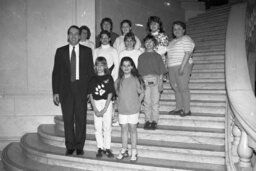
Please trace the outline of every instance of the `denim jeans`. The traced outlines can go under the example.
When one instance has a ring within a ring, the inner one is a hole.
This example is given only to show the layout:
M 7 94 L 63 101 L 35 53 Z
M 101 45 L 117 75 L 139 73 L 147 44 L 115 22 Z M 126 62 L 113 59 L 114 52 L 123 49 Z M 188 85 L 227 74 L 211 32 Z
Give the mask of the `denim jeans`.
M 190 97 L 189 82 L 190 76 L 192 71 L 193 63 L 187 63 L 184 68 L 184 72 L 183 75 L 180 75 L 179 72 L 180 65 L 168 67 L 170 84 L 174 91 L 175 92 L 176 108 L 178 110 L 182 109 L 183 111 L 187 113 L 189 110 L 190 112 Z
M 159 118 L 159 99 L 160 95 L 159 90 L 159 76 L 155 75 L 147 75 L 143 77 L 143 78 L 146 85 L 145 95 L 144 99 L 145 113 L 145 121 L 153 122 L 152 121 L 158 122 Z

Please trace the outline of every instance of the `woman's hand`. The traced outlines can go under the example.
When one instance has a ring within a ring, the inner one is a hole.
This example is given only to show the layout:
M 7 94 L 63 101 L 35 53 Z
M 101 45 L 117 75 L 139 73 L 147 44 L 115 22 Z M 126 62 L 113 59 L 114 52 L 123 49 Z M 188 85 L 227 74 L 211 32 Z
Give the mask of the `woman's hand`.
M 183 75 L 184 73 L 184 67 L 181 67 L 178 69 L 179 75 Z

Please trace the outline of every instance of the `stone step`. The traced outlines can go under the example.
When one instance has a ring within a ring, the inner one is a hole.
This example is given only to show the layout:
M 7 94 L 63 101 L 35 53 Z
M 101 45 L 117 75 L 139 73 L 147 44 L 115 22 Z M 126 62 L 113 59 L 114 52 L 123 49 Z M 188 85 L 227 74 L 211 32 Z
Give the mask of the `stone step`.
M 225 60 L 225 58 L 223 54 L 213 55 L 205 55 L 201 53 L 194 53 L 193 56 L 193 60 L 194 62 L 201 61 L 220 61 L 224 62 Z
M 205 32 L 207 31 L 203 32 L 196 32 L 192 33 L 188 31 L 187 34 L 193 38 L 191 39 L 201 37 L 212 36 L 223 35 L 223 37 L 225 37 L 226 31 L 227 30 L 223 29 L 221 30 L 209 31 Z
M 191 100 L 190 102 L 191 110 L 197 107 L 205 106 L 209 107 L 213 107 L 217 108 L 222 107 L 226 107 L 226 106 L 225 102 L 221 101 L 221 100 L 219 101 L 211 99 L 209 100 Z M 175 99 L 169 100 L 171 99 L 165 99 L 161 98 L 159 104 L 162 106 L 169 106 L 169 107 L 174 109 L 176 107 L 176 103 Z M 206 112 L 209 110 L 204 111 Z M 162 109 L 161 107 L 160 109 Z
M 38 162 L 34 160 L 28 159 L 24 154 L 21 148 L 19 143 L 15 142 L 17 143 L 12 143 L 7 146 L 4 150 L 4 152 L 2 156 L 2 159 L 4 167 L 9 171 L 19 171 L 23 170 L 30 171 L 54 171 L 71 171 L 69 170 L 76 171 L 83 171 L 80 169 L 76 169 L 68 167 L 56 166 L 46 164 Z M 1 168 L 1 171 L 4 171 L 4 168 Z
M 213 32 L 217 31 L 216 32 L 226 31 L 227 26 L 225 25 L 223 26 L 217 27 L 207 28 L 203 28 L 202 30 L 198 28 L 192 29 L 194 30 L 191 29 L 187 30 L 188 35 L 199 33 Z
M 193 18 L 191 18 L 187 21 L 190 22 L 192 22 L 200 20 L 211 19 L 219 19 L 229 15 L 230 11 L 229 10 L 225 11 L 216 12 L 218 11 L 217 9 L 215 12 L 209 13 L 205 12 L 207 13 L 202 13 Z
M 195 77 L 191 78 L 189 82 L 192 83 L 198 83 L 199 82 L 200 83 L 205 82 L 212 83 L 212 82 L 216 83 L 216 82 L 225 84 L 225 79 L 223 78 L 193 78 Z M 169 83 L 168 79 L 166 83 Z
M 228 25 L 222 25 L 220 26 L 205 27 L 189 27 L 191 28 L 187 29 L 187 32 L 191 34 L 196 33 L 200 32 L 199 33 L 211 31 L 226 30 L 227 26 Z
M 158 151 L 160 153 L 165 153 L 167 148 L 177 148 L 207 151 L 223 152 L 224 138 L 224 133 L 211 133 L 207 136 L 204 136 L 204 132 L 200 132 L 196 135 L 191 135 L 189 131 L 184 132 L 180 135 L 175 132 L 169 132 L 169 130 L 155 130 L 157 131 L 149 130 L 145 131 L 145 130 L 138 128 L 138 138 L 137 144 L 141 146 L 145 146 L 160 147 Z M 62 142 L 64 148 L 65 139 L 64 141 L 64 132 L 54 125 L 41 125 L 38 129 L 38 135 L 46 139 L 53 139 L 56 143 L 50 141 L 51 145 L 60 146 L 56 141 Z M 111 143 L 121 143 L 121 127 L 113 127 L 112 132 Z M 88 125 L 87 128 L 86 140 L 95 141 L 95 133 L 93 125 Z M 161 158 L 160 156 L 148 155 L 149 158 Z M 183 143 L 184 146 L 180 146 L 175 143 Z M 118 153 L 118 150 L 113 152 Z
M 193 113 L 198 113 L 208 115 L 208 114 L 217 116 L 221 116 L 225 115 L 226 109 L 226 107 L 218 106 L 219 107 L 213 106 L 206 106 L 203 105 L 199 106 L 191 106 L 191 111 L 193 116 L 195 114 Z M 160 113 L 165 112 L 167 112 L 175 109 L 175 105 L 170 104 L 166 105 L 161 104 L 160 107 Z
M 193 23 L 195 21 L 201 20 L 212 19 L 218 19 L 227 17 L 229 14 L 229 10 L 225 11 L 219 11 L 221 12 L 206 13 L 208 12 L 200 14 L 195 17 L 188 20 L 188 22 Z
M 214 101 L 213 102 L 217 101 L 220 102 L 225 102 L 226 100 L 226 95 L 224 94 L 197 94 L 191 93 L 191 103 L 199 103 L 199 104 L 206 101 L 210 102 Z M 166 91 L 164 91 L 161 95 L 161 100 L 167 100 L 172 101 L 170 100 L 175 100 L 175 96 L 173 92 L 171 93 L 170 93 Z
M 215 72 L 212 70 L 198 70 L 201 71 L 205 71 L 203 72 L 199 72 L 194 70 L 192 73 L 191 78 L 224 78 L 225 76 L 224 71 L 221 71 Z
M 203 46 L 209 45 L 213 46 L 218 45 L 225 45 L 225 40 L 205 40 L 197 41 L 199 40 L 194 40 L 196 45 L 196 46 L 200 46 L 205 45 Z
M 209 45 L 205 44 L 207 45 L 201 44 L 200 44 L 195 46 L 195 50 L 199 49 L 202 50 L 207 50 L 208 48 L 208 51 L 211 51 L 215 50 L 213 51 L 217 50 L 215 51 L 219 50 L 223 50 L 224 52 L 225 48 L 225 44 L 220 44 L 212 46 L 214 45 Z
M 215 79 L 211 81 L 207 81 L 206 79 L 203 79 L 195 77 L 191 77 L 191 81 L 189 82 L 189 86 L 191 90 L 196 89 L 196 90 L 200 89 L 204 90 L 205 89 L 224 89 L 225 87 L 225 82 L 221 81 L 218 81 Z M 169 81 L 163 84 L 164 91 L 165 90 L 167 90 L 172 89 L 169 83 Z M 192 76 L 193 76 L 194 73 L 192 73 Z
M 160 117 L 158 122 L 158 126 L 159 132 L 163 129 L 164 129 L 163 133 L 167 133 L 170 131 L 176 130 L 191 131 L 191 130 L 205 132 L 210 132 L 223 133 L 224 131 L 224 124 L 223 118 L 225 117 L 220 116 L 216 117 L 212 117 L 204 116 L 206 117 L 198 116 L 193 116 L 181 117 L 177 115 L 164 115 L 160 114 Z M 60 130 L 64 130 L 62 117 L 57 115 L 54 119 L 56 125 Z M 93 112 L 88 110 L 87 115 L 87 123 L 89 124 L 93 124 L 94 116 Z M 142 128 L 145 122 L 145 118 L 143 113 L 141 113 L 139 117 L 139 128 Z M 147 133 L 147 131 L 145 132 L 145 130 L 141 129 L 141 133 Z M 87 125 L 87 129 L 90 129 L 90 125 Z M 95 128 L 91 127 L 92 131 Z
M 194 19 L 187 22 L 190 27 L 187 28 L 190 28 L 196 26 L 197 24 L 201 25 L 199 24 L 203 25 L 201 24 L 205 23 L 205 25 L 210 24 L 215 22 L 218 23 L 228 19 L 228 16 L 226 15 L 224 16 L 218 17 L 220 16 L 214 17 L 205 18 L 201 19 L 195 18 Z
M 189 84 L 189 88 L 192 89 L 225 89 L 225 84 L 221 83 L 204 83 L 206 82 L 200 83 L 190 82 Z M 192 77 L 193 76 L 194 73 L 192 73 Z M 195 76 L 193 77 L 194 79 L 195 77 Z M 206 76 L 205 78 L 207 78 Z
M 217 69 L 197 69 L 193 68 L 192 72 L 193 73 L 191 74 L 200 72 L 202 73 L 215 72 L 213 73 L 217 72 L 215 73 L 220 72 L 224 72 L 224 69 L 221 68 Z
M 218 50 L 213 51 L 208 49 L 209 50 L 205 49 L 201 49 L 203 48 L 199 49 L 195 49 L 195 52 L 194 50 L 193 57 L 194 55 L 197 56 L 205 56 L 206 58 L 206 56 L 221 55 L 225 55 L 225 52 L 223 48 Z
M 61 147 L 65 147 L 64 132 L 65 131 L 62 131 L 56 127 L 48 125 L 43 125 L 46 127 L 40 127 L 38 134 L 42 140 L 44 142 L 50 145 Z M 153 144 L 155 143 L 153 139 L 152 140 L 144 141 L 147 144 L 139 143 L 138 147 L 138 151 L 146 153 L 148 152 L 143 150 L 148 149 L 146 150 L 150 149 L 156 151 L 160 155 L 156 157 L 159 158 L 164 159 L 163 156 L 167 152 L 174 152 L 175 149 L 177 154 L 178 153 L 189 153 L 184 150 L 184 148 L 176 147 L 172 147 L 168 145 L 166 146 L 159 147 L 159 144 Z M 121 146 L 120 139 L 121 134 L 120 133 L 120 127 L 114 127 L 112 131 L 113 133 L 111 134 L 117 134 L 113 136 L 112 135 L 112 139 L 111 146 L 115 154 L 118 154 L 119 151 Z M 193 152 L 189 154 L 200 154 L 208 156 L 222 156 L 223 158 L 224 152 L 222 151 L 213 151 L 205 149 L 189 149 Z M 94 130 L 90 129 L 86 132 L 89 132 L 86 141 L 86 144 L 91 144 L 95 144 L 95 139 Z M 224 139 L 224 134 L 216 133 L 208 133 L 207 137 L 210 138 Z M 168 133 L 166 133 L 162 131 L 158 131 L 158 134 L 169 134 L 166 136 L 176 136 L 179 131 L 172 132 Z M 180 131 L 181 135 L 185 136 L 190 135 L 188 134 L 192 132 Z M 198 132 L 197 134 L 192 135 L 198 137 L 196 136 L 202 137 L 202 133 Z M 148 154 L 147 156 L 151 158 L 155 158 L 156 156 Z M 153 133 L 153 134 L 149 136 L 156 136 L 157 133 Z M 96 151 L 96 144 L 95 147 L 91 147 Z M 138 132 L 138 134 L 143 134 L 140 132 Z M 85 145 L 85 148 L 89 148 L 87 147 Z M 137 138 L 140 140 L 140 137 Z M 88 143 L 87 142 L 88 140 L 90 142 Z M 140 131 L 139 128 L 138 131 Z M 140 141 L 143 142 L 143 140 Z M 116 148 L 116 150 L 113 149 Z M 192 136 L 191 134 L 190 137 Z
M 100 159 L 95 159 L 96 152 L 91 149 L 85 150 L 85 154 L 82 156 L 64 156 L 65 150 L 64 148 L 50 145 L 41 142 L 41 141 L 37 134 L 28 134 L 22 137 L 21 145 L 26 155 L 34 160 L 39 160 L 44 163 L 48 162 L 49 163 L 67 166 L 71 165 L 75 168 L 89 170 L 102 170 L 106 171 L 111 170 L 115 171 L 124 170 L 157 170 L 161 171 L 170 170 L 216 170 L 224 170 L 224 164 L 206 164 L 201 162 L 196 163 L 192 162 L 183 161 L 167 159 L 157 159 L 158 156 L 156 152 L 155 158 L 144 157 L 143 153 L 139 153 L 139 157 L 136 163 L 130 163 L 129 158 L 125 160 L 119 161 L 114 158 L 108 158 L 104 156 Z M 150 149 L 146 150 L 147 154 L 153 153 L 154 155 L 155 151 Z M 224 160 L 224 157 L 211 157 L 219 159 L 220 163 Z M 48 160 L 41 160 L 47 155 Z M 61 142 L 63 142 L 63 138 Z M 201 155 L 197 155 L 198 157 Z M 169 155 L 172 156 L 172 154 Z
M 229 11 L 230 9 L 230 5 L 221 5 L 223 6 L 219 6 L 215 8 L 207 9 L 205 13 L 203 14 L 212 14 L 210 13 L 214 14 L 217 13 L 224 11 Z
M 197 90 L 201 89 L 204 90 L 215 89 L 224 90 L 225 88 L 225 84 L 222 82 L 204 82 L 194 81 L 195 78 L 196 79 L 200 77 L 195 77 L 194 75 L 193 77 L 194 73 L 192 73 L 191 80 L 193 79 L 193 81 L 191 81 L 189 82 L 189 86 L 190 90 L 196 89 Z M 168 84 L 168 86 L 165 87 L 164 85 L 164 89 L 171 89 L 171 88 Z M 216 73 L 212 73 L 215 74 L 216 76 Z M 205 78 L 207 78 L 206 76 Z
M 189 93 L 194 94 L 199 94 L 197 95 L 203 94 L 201 95 L 205 94 L 220 95 L 226 95 L 226 91 L 224 90 L 211 89 L 207 90 L 193 89 L 189 91 L 191 92 Z M 164 86 L 166 86 L 166 90 L 165 88 L 164 93 L 174 93 L 169 84 L 170 83 L 164 83 Z M 205 78 L 206 80 L 210 78 Z M 218 77 L 217 79 L 219 79 Z
M 223 62 L 221 63 L 195 63 L 193 67 L 193 69 L 199 69 L 197 70 L 202 69 L 224 69 L 225 68 L 225 64 Z
M 201 22 L 201 20 L 199 20 L 196 22 L 197 21 L 192 22 L 188 21 L 186 27 L 187 25 L 187 29 L 194 28 L 209 27 L 216 26 L 227 25 L 228 17 L 224 18 L 223 18 L 216 20 L 218 21 L 213 21 Z
M 224 64 L 225 60 L 224 62 L 224 58 L 223 54 L 222 56 L 216 56 L 218 57 L 212 56 L 209 57 L 209 56 L 204 57 L 200 56 L 202 57 L 194 56 L 193 54 L 193 60 L 195 65 L 198 64 Z
M 226 40 L 225 36 L 224 38 L 222 34 L 217 34 L 219 35 L 213 35 L 205 37 L 194 37 L 193 40 L 196 41 L 211 41 L 220 40 L 225 41 Z

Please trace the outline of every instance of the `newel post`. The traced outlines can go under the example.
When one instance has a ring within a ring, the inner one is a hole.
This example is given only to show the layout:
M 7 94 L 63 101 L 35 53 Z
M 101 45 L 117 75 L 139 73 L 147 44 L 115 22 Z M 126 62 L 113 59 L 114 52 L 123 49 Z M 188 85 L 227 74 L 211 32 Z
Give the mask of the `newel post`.
M 240 142 L 238 146 L 237 153 L 238 151 L 239 161 L 239 166 L 241 170 L 244 170 L 246 168 L 250 168 L 252 167 L 251 160 L 251 159 L 253 152 L 252 147 L 251 149 L 248 145 L 248 138 L 247 133 L 243 130 L 241 130 L 241 135 Z

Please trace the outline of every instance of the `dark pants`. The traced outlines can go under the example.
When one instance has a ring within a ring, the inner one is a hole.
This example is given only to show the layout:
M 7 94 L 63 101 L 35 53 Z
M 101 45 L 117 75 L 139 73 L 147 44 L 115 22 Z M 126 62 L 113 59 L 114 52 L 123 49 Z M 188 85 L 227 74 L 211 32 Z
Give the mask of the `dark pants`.
M 71 83 L 71 91 L 67 97 L 61 102 L 62 113 L 64 122 L 65 138 L 65 144 L 67 149 L 76 149 L 81 150 L 83 149 L 86 137 L 86 124 L 87 110 L 87 106 L 85 94 L 82 94 L 80 90 L 79 91 L 78 81 L 74 81 L 76 82 Z

